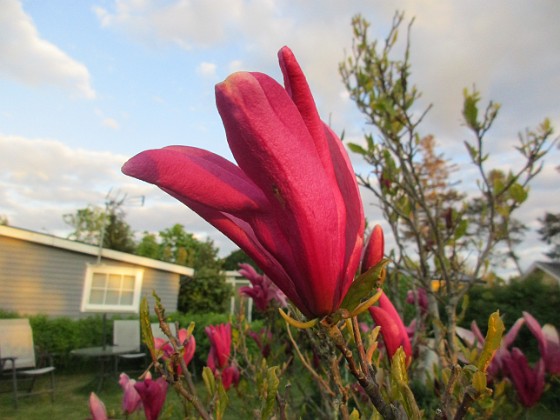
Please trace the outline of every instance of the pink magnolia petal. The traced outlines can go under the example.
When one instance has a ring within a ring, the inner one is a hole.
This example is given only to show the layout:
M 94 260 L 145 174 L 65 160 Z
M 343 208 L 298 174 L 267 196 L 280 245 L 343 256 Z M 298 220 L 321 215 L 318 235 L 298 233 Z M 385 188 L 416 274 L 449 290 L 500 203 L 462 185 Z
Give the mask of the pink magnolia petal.
M 524 311 L 522 313 L 526 323 L 529 329 L 534 336 L 537 340 L 539 348 L 539 351 L 542 357 L 546 359 L 548 352 L 548 344 L 544 335 L 541 327 L 537 320 L 529 313 Z
M 380 225 L 376 225 L 372 231 L 366 243 L 363 254 L 361 272 L 365 272 L 382 261 L 384 253 L 384 238 L 383 231 Z
M 392 303 L 387 296 L 383 292 L 379 300 L 379 307 L 384 310 L 395 323 L 398 327 L 400 336 L 403 337 L 403 343 L 404 350 L 408 357 L 412 355 L 412 350 L 410 342 L 408 339 L 408 336 L 406 328 L 399 314 L 396 310 Z M 406 341 L 404 338 L 406 336 Z
M 471 324 L 471 329 L 475 336 L 478 342 L 479 343 L 483 345 L 485 342 L 485 338 L 481 332 L 476 322 L 476 321 L 473 320 Z
M 412 354 L 410 345 L 407 334 L 404 337 L 397 322 L 388 312 L 381 308 L 376 306 L 371 306 L 369 311 L 375 323 L 381 327 L 380 332 L 382 336 L 390 359 L 394 356 L 398 348 L 402 346 L 408 359 L 410 358 Z
M 147 420 L 157 420 L 165 402 L 168 385 L 164 378 L 161 377 L 156 380 L 152 380 L 152 375 L 148 372 L 145 377 L 144 381 L 135 382 L 134 386 L 140 396 L 141 397 L 145 415 Z
M 258 73 L 236 73 L 216 87 L 216 100 L 230 146 L 239 167 L 213 154 L 195 148 L 175 146 L 157 151 L 149 151 L 136 156 L 122 168 L 125 173 L 155 184 L 188 206 L 225 234 L 249 254 L 267 275 L 307 317 L 316 317 L 331 313 L 338 309 L 352 281 L 359 263 L 363 240 L 364 216 L 357 183 L 347 154 L 340 140 L 332 130 L 321 122 L 304 75 L 290 50 L 285 48 L 280 51 L 280 64 L 285 77 L 286 89 L 266 75 Z
M 134 379 L 130 379 L 125 373 L 120 373 L 119 383 L 123 390 L 122 409 L 125 414 L 130 414 L 140 409 L 142 403 L 141 398 L 134 386 L 136 382 Z
M 553 325 L 549 324 L 545 324 L 542 329 L 543 334 L 547 342 L 547 356 L 545 360 L 547 372 L 553 375 L 560 375 L 560 338 L 557 329 Z
M 521 402 L 525 407 L 532 407 L 539 401 L 544 391 L 545 383 L 545 366 L 543 360 L 539 359 L 534 368 L 530 367 L 524 354 L 517 348 L 513 348 L 510 354 L 504 357 L 504 363 L 507 364 L 508 375 L 511 379 L 515 387 Z
M 524 324 L 525 323 L 525 319 L 523 318 L 519 318 L 514 324 L 503 338 L 502 345 L 506 348 L 510 348 L 513 343 L 517 337 L 519 331 Z
M 229 363 L 229 359 L 231 352 L 231 324 L 225 323 L 226 324 L 215 325 L 210 325 L 205 328 L 205 331 L 210 341 L 211 346 L 207 362 L 208 367 L 214 371 L 224 368 Z
M 108 420 L 106 409 L 104 404 L 98 397 L 94 392 L 91 392 L 89 400 L 89 407 L 91 415 L 93 420 Z

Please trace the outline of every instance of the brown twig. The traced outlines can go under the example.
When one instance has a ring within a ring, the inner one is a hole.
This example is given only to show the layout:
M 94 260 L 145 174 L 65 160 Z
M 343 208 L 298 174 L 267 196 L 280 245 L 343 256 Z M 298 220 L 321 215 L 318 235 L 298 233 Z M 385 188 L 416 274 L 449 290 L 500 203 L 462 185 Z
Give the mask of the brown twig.
M 160 327 L 169 340 L 173 347 L 174 351 L 172 358 L 172 366 L 180 365 L 185 374 L 185 378 L 190 389 L 187 390 L 174 372 L 169 372 L 156 360 L 154 360 L 154 365 L 156 369 L 165 378 L 168 383 L 172 385 L 176 392 L 190 402 L 204 420 L 210 420 L 213 418 L 204 407 L 195 392 L 189 391 L 195 389 L 190 373 L 187 368 L 186 364 L 181 354 L 181 350 L 183 347 L 183 343 L 179 343 L 178 339 L 173 335 L 165 318 L 164 312 L 156 305 L 154 309 L 159 321 Z
M 329 396 L 334 397 L 336 394 L 332 390 L 329 385 L 313 368 L 309 363 L 305 357 L 301 352 L 291 333 L 290 327 L 288 323 L 286 323 L 286 327 L 289 338 L 297 354 L 305 368 L 310 372 L 312 376 L 325 390 L 329 395 Z
M 346 360 L 350 371 L 362 387 L 375 407 L 384 419 L 399 419 L 404 418 L 402 412 L 392 404 L 388 404 L 383 400 L 379 386 L 375 381 L 368 378 L 361 370 L 355 362 L 352 351 L 348 346 L 340 330 L 337 325 L 333 325 L 325 320 L 320 323 L 327 331 L 337 348 L 342 354 Z

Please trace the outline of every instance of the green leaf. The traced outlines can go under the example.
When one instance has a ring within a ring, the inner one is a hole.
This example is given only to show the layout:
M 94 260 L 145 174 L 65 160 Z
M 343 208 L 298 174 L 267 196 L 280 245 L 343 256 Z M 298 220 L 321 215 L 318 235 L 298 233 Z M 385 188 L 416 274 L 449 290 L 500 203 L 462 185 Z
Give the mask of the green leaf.
M 354 143 L 347 143 L 348 148 L 354 153 L 360 154 L 365 156 L 368 153 L 366 149 L 359 145 Z
M 487 380 L 486 375 L 485 373 L 481 371 L 476 371 L 478 372 L 475 372 L 472 378 L 472 385 L 474 389 L 480 393 L 481 393 L 485 392 L 487 384 Z
M 356 278 L 350 287 L 341 305 L 342 308 L 352 312 L 361 302 L 366 300 L 373 296 L 377 291 L 376 285 L 379 280 L 381 280 L 384 275 L 386 265 L 390 261 L 384 258 L 381 262 Z
M 151 327 L 150 317 L 149 310 L 149 306 L 146 298 L 144 297 L 141 302 L 140 307 L 140 324 L 143 341 L 149 350 L 153 360 L 157 359 L 154 341 L 153 335 Z
M 472 160 L 475 161 L 476 161 L 477 153 L 477 151 L 474 146 L 473 146 L 466 141 L 464 141 L 464 143 Z
M 464 219 L 462 219 L 457 226 L 454 233 L 454 239 L 457 240 L 464 236 L 467 230 L 468 226 L 468 220 Z
M 518 183 L 515 183 L 511 186 L 510 190 L 510 194 L 513 199 L 514 200 L 519 204 L 520 204 L 527 200 L 528 194 L 527 190 L 524 187 Z
M 215 393 L 216 387 L 216 383 L 214 374 L 210 368 L 206 366 L 203 369 L 202 376 L 206 389 L 211 399 Z
M 353 408 L 352 412 L 350 413 L 349 420 L 360 420 L 360 414 L 358 410 L 355 409 L 357 408 Z
M 221 381 L 218 381 L 217 392 L 218 390 L 218 398 L 216 406 L 216 419 L 220 420 L 223 419 L 225 411 L 227 407 L 229 400 L 227 393 Z
M 488 323 L 488 329 L 484 345 L 476 365 L 481 372 L 486 372 L 495 354 L 501 344 L 502 336 L 505 329 L 504 325 L 499 315 L 499 310 L 490 315 Z
M 480 98 L 477 92 L 469 93 L 467 89 L 465 89 L 464 94 L 463 115 L 468 126 L 474 130 L 479 130 L 478 115 L 478 110 L 477 103 L 479 102 Z
M 264 408 L 262 412 L 261 416 L 262 420 L 272 418 L 275 406 L 276 396 L 280 382 L 276 372 L 279 367 L 275 366 L 267 369 L 266 399 L 264 402 Z
M 401 402 L 409 419 L 421 419 L 421 414 L 413 394 L 408 384 L 408 377 L 406 369 L 406 356 L 402 347 L 399 347 L 391 360 L 391 389 L 392 397 Z

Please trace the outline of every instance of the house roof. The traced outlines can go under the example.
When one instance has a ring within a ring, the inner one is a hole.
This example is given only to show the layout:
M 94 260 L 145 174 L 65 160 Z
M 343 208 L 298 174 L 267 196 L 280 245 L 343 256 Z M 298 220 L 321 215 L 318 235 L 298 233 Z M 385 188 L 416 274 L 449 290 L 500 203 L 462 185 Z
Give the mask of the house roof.
M 3 236 L 16 239 L 71 251 L 83 254 L 98 256 L 100 250 L 98 246 L 91 245 L 58 237 L 51 235 L 13 227 L 0 225 L 0 236 Z M 145 267 L 156 269 L 188 276 L 192 276 L 195 273 L 193 268 L 161 261 L 114 250 L 102 248 L 101 251 L 101 257 Z
M 522 278 L 527 277 L 531 273 L 536 270 L 541 270 L 545 272 L 560 282 L 560 262 L 552 262 L 536 261 L 531 265 Z

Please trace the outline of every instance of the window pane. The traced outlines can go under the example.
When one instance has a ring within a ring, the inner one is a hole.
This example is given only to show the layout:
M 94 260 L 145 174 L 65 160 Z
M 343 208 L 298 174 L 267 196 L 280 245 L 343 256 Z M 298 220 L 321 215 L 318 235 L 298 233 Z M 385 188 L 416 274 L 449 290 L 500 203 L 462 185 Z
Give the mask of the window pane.
M 92 280 L 92 287 L 95 288 L 105 288 L 106 276 L 106 274 L 102 273 L 93 273 Z
M 111 274 L 109 275 L 108 284 L 108 289 L 112 289 L 119 290 L 121 287 L 121 282 L 122 276 L 117 274 Z
M 104 297 L 105 293 L 104 290 L 91 290 L 89 301 L 90 304 L 103 304 L 104 302 Z
M 124 275 L 122 279 L 123 280 L 122 285 L 122 290 L 125 291 L 125 290 L 130 291 L 134 290 L 135 278 L 135 276 L 125 275 Z
M 123 292 L 121 296 L 121 305 L 132 305 L 133 303 L 133 299 L 134 295 L 133 292 Z
M 114 305 L 119 303 L 119 292 L 117 291 L 112 290 L 108 290 L 105 302 L 105 304 L 109 305 L 113 304 Z

